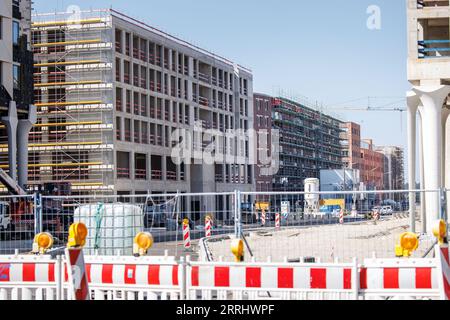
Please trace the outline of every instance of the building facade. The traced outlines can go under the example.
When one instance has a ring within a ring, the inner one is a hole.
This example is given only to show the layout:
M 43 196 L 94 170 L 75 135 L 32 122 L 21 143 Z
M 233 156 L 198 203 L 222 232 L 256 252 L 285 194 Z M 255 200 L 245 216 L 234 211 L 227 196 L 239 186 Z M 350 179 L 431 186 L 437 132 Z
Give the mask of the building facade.
M 36 120 L 36 111 L 33 105 L 33 80 L 30 76 L 33 72 L 33 58 L 31 50 L 31 0 L 6 0 L 0 2 L 0 121 L 3 125 L 0 129 L 0 158 L 2 169 L 8 172 L 13 179 L 18 181 L 21 187 L 25 188 L 27 183 L 28 153 L 28 134 L 32 125 Z
M 361 142 L 362 143 L 361 148 L 362 167 L 360 171 L 361 181 L 364 182 L 368 190 L 383 190 L 384 184 L 384 155 L 376 150 L 372 139 L 362 139 Z
M 360 169 L 362 165 L 361 150 L 361 128 L 359 124 L 352 122 L 346 122 L 341 124 L 341 130 L 342 128 L 341 137 L 342 152 L 343 162 L 343 167 L 351 169 Z
M 221 149 L 230 150 L 231 159 L 216 156 L 211 164 L 203 162 L 201 156 L 213 138 L 203 132 L 207 130 L 223 133 L 229 130 L 253 128 L 253 83 L 251 71 L 232 62 L 154 28 L 114 10 L 94 10 L 80 13 L 76 18 L 67 13 L 38 15 L 33 20 L 33 45 L 35 56 L 35 81 L 39 123 L 33 132 L 33 147 L 31 151 L 34 168 L 29 177 L 36 183 L 65 180 L 71 182 L 73 194 L 101 193 L 122 194 L 212 192 L 223 192 L 237 189 L 250 191 L 253 186 L 253 168 L 249 162 L 247 136 L 243 136 L 242 149 L 224 140 Z M 195 147 L 193 154 L 173 154 L 181 131 L 194 135 L 189 147 Z M 231 206 L 229 196 L 220 197 L 208 202 L 208 206 L 214 206 L 217 200 L 221 206 Z M 196 210 L 208 210 L 199 203 L 192 203 Z
M 272 96 L 260 94 L 255 94 L 254 99 L 254 128 L 258 138 L 256 142 L 258 152 L 263 148 L 267 149 L 261 152 L 267 152 L 268 157 L 272 156 L 272 115 Z M 255 190 L 258 192 L 269 192 L 273 190 L 273 175 L 265 174 L 263 170 L 266 166 L 259 161 L 259 155 L 258 157 L 258 162 L 256 163 L 254 171 L 255 175 Z M 267 142 L 263 147 L 261 141 L 265 141 Z M 263 134 L 266 135 L 266 139 L 261 138 Z
M 383 182 L 385 190 L 403 190 L 405 186 L 404 173 L 404 153 L 403 148 L 396 146 L 377 146 L 376 150 L 384 155 L 384 182 Z
M 267 95 L 255 94 L 255 99 L 267 102 L 270 98 L 271 104 L 272 130 L 276 129 L 279 133 L 279 171 L 272 177 L 272 187 L 274 191 L 300 191 L 304 190 L 304 180 L 308 178 L 319 178 L 321 169 L 337 169 L 342 167 L 340 136 L 341 131 L 340 127 L 341 121 L 312 108 L 282 97 L 269 97 Z M 257 182 L 261 177 L 256 177 Z

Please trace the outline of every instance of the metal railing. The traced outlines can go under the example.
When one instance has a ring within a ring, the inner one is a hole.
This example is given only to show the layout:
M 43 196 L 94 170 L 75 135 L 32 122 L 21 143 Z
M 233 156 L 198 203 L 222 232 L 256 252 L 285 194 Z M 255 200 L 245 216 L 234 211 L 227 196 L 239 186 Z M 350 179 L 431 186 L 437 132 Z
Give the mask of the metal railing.
M 199 193 L 176 193 L 135 195 L 41 196 L 37 194 L 24 197 L 0 197 L 0 254 L 11 254 L 16 248 L 23 252 L 30 251 L 34 234 L 47 231 L 53 234 L 59 244 L 65 244 L 70 224 L 74 221 L 86 222 L 92 237 L 98 236 L 91 249 L 107 248 L 111 252 L 130 250 L 133 235 L 140 231 L 147 231 L 153 234 L 156 250 L 168 249 L 176 256 L 183 252 L 182 220 L 188 217 L 191 239 L 196 247 L 197 240 L 205 237 L 205 217 L 209 215 L 212 219 L 212 238 L 205 240 L 215 260 L 222 256 L 225 261 L 231 261 L 230 242 L 232 237 L 245 237 L 254 258 L 264 262 L 269 255 L 273 261 L 296 260 L 307 257 L 321 258 L 323 262 L 332 261 L 337 257 L 348 262 L 354 257 L 362 259 L 374 256 L 382 258 L 395 258 L 395 246 L 401 233 L 412 230 L 420 235 L 420 245 L 414 256 L 419 257 L 425 254 L 432 245 L 433 240 L 425 235 L 424 216 L 422 201 L 428 197 L 435 195 L 440 199 L 442 210 L 440 217 L 447 221 L 445 197 L 449 190 L 405 190 L 401 191 L 334 191 L 314 193 L 294 192 L 247 192 Z M 134 172 L 135 179 L 149 178 L 153 180 L 175 179 L 176 172 L 169 170 L 165 177 L 160 169 L 138 170 Z M 408 197 L 413 192 L 417 199 L 413 217 L 409 216 Z M 116 173 L 119 178 L 130 178 L 131 172 L 119 168 Z M 218 180 L 229 183 L 230 174 L 216 174 Z M 117 220 L 108 218 L 108 214 L 117 215 Z M 243 180 L 234 179 L 238 184 Z M 220 240 L 216 241 L 216 236 L 220 236 Z

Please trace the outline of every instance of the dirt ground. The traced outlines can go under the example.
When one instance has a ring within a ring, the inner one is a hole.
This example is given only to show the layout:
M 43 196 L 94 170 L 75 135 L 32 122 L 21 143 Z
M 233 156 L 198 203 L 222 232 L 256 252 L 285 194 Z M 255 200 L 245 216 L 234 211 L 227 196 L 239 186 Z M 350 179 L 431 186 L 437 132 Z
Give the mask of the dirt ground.
M 374 255 L 379 258 L 395 258 L 395 245 L 399 240 L 400 235 L 409 230 L 409 218 L 398 219 L 391 218 L 376 222 L 368 221 L 358 223 L 339 225 L 312 226 L 283 229 L 279 231 L 271 230 L 255 232 L 250 232 L 246 238 L 255 260 L 261 262 L 270 260 L 276 262 L 295 260 L 308 257 L 320 258 L 320 262 L 332 262 L 337 258 L 343 262 L 351 262 L 354 256 L 360 261 L 365 258 L 372 258 Z M 231 239 L 225 239 L 221 241 L 208 241 L 207 245 L 214 260 L 232 261 L 234 258 L 230 252 Z M 413 257 L 421 257 L 432 244 L 432 239 L 422 238 L 418 250 L 414 253 Z M 245 257 L 248 261 L 252 258 L 248 248 L 246 249 Z M 419 221 L 416 225 L 416 230 L 421 230 Z

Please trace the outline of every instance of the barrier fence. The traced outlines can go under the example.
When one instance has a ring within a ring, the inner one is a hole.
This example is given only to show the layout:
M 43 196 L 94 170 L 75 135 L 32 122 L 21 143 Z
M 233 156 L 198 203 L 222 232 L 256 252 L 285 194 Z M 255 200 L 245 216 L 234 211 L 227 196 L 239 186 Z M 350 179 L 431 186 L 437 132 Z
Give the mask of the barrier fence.
M 189 221 L 189 236 L 192 250 L 199 248 L 198 240 L 206 236 L 206 216 L 211 218 L 211 238 L 204 242 L 209 259 L 216 261 L 221 257 L 225 261 L 231 261 L 230 242 L 234 236 L 245 237 L 247 245 L 247 255 L 259 261 L 266 261 L 269 255 L 274 262 L 295 261 L 320 258 L 322 262 L 334 262 L 336 257 L 349 264 L 355 256 L 360 260 L 375 256 L 379 258 L 391 258 L 395 256 L 394 248 L 400 234 L 411 229 L 411 218 L 409 214 L 408 199 L 410 193 L 415 194 L 416 204 L 414 211 L 414 231 L 421 234 L 424 229 L 422 222 L 424 199 L 432 195 L 438 196 L 442 205 L 441 217 L 445 219 L 445 190 L 407 190 L 403 191 L 354 191 L 306 192 L 263 192 L 185 193 L 100 196 L 49 196 L 31 195 L 23 197 L 0 197 L 0 254 L 12 254 L 16 248 L 21 252 L 30 252 L 33 235 L 39 232 L 48 231 L 55 237 L 55 245 L 65 245 L 70 224 L 75 221 L 83 221 L 88 227 L 89 233 L 85 250 L 87 255 L 131 255 L 133 238 L 139 231 L 149 231 L 154 237 L 155 247 L 170 250 L 170 254 L 178 257 L 184 254 L 183 221 L 186 217 Z M 434 239 L 421 235 L 420 245 L 414 257 L 422 257 L 432 247 Z M 279 227 L 275 224 L 279 216 Z
M 429 259 L 365 259 L 360 265 L 355 258 L 351 263 L 254 263 L 195 262 L 182 258 L 177 263 L 173 257 L 122 257 L 86 256 L 86 272 L 89 284 L 90 298 L 94 300 L 258 300 L 272 299 L 321 300 L 398 299 L 445 299 L 442 275 L 448 279 L 448 246 L 446 260 L 444 268 L 441 258 Z M 0 256 L 0 300 L 59 300 L 72 299 L 69 288 L 65 257 L 59 256 L 53 259 L 49 256 L 15 255 L 11 256 Z

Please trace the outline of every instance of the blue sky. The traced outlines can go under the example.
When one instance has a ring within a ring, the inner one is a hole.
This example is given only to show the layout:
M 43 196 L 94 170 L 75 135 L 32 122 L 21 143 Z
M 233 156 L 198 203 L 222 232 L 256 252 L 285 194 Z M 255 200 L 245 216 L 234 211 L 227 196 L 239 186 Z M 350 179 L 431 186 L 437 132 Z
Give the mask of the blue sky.
M 347 112 L 342 107 L 359 107 L 391 105 L 397 107 L 405 107 L 404 96 L 409 87 L 406 77 L 406 0 L 327 0 L 317 1 L 295 0 L 174 0 L 170 1 L 138 0 L 117 1 L 107 0 L 34 0 L 35 12 L 64 11 L 70 5 L 78 5 L 83 9 L 112 7 L 179 37 L 226 57 L 252 69 L 254 74 L 254 91 L 277 95 L 280 89 L 292 95 L 308 97 L 312 101 L 323 103 L 325 110 L 332 110 L 344 119 L 359 122 L 362 126 L 362 135 L 366 138 L 373 138 L 377 145 L 406 145 L 406 115 L 398 112 Z M 369 16 L 366 12 L 369 5 L 378 5 L 381 10 L 381 30 L 370 30 L 365 26 Z

